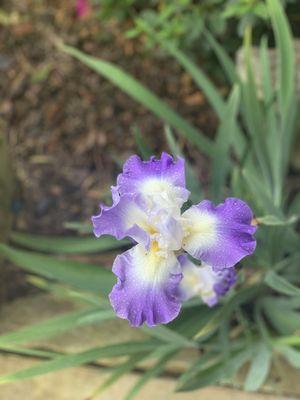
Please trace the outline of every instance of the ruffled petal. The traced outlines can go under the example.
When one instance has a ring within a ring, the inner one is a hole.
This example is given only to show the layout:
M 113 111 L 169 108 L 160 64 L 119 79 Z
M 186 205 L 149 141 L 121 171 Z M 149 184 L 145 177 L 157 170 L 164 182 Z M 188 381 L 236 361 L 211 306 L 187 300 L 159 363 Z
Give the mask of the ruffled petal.
M 211 307 L 217 304 L 220 297 L 225 295 L 231 287 L 236 282 L 237 276 L 234 267 L 215 272 L 212 267 L 206 264 L 199 266 L 190 261 L 186 255 L 178 257 L 182 267 L 183 278 L 179 287 L 179 298 L 184 301 L 199 295 L 207 305 Z
M 122 173 L 118 176 L 117 185 L 120 195 L 128 193 L 138 193 L 143 195 L 151 202 L 148 206 L 153 207 L 159 205 L 160 208 L 181 207 L 183 203 L 188 199 L 189 192 L 185 187 L 185 178 L 184 159 L 179 157 L 175 161 L 172 156 L 166 153 L 162 153 L 160 161 L 151 156 L 150 161 L 143 161 L 136 155 L 130 157 L 124 165 Z
M 125 195 L 121 197 L 114 194 L 113 200 L 113 204 L 111 207 L 101 206 L 100 214 L 92 217 L 93 229 L 95 236 L 99 237 L 105 234 L 111 235 L 115 237 L 119 240 L 127 236 L 131 237 L 137 242 L 142 243 L 146 246 L 149 246 L 150 240 L 149 234 L 143 229 L 147 224 L 147 215 L 144 210 L 142 204 L 137 196 L 131 195 Z
M 118 281 L 109 296 L 113 308 L 119 317 L 128 320 L 132 326 L 140 326 L 144 323 L 150 326 L 154 326 L 163 323 L 167 323 L 174 319 L 180 311 L 181 303 L 177 297 L 178 287 L 182 277 L 180 264 L 172 252 L 166 258 L 161 256 L 153 249 L 148 252 L 140 245 L 136 246 L 120 255 L 116 257 L 113 267 L 114 274 L 118 277 Z
M 232 267 L 244 257 L 253 253 L 256 246 L 256 241 L 253 235 L 256 231 L 256 227 L 250 224 L 253 218 L 253 214 L 249 206 L 241 200 L 236 198 L 227 198 L 224 203 L 214 207 L 212 202 L 205 200 L 183 213 L 182 218 L 183 224 L 185 231 L 185 237 L 183 241 L 183 248 L 194 257 L 210 265 L 217 270 Z

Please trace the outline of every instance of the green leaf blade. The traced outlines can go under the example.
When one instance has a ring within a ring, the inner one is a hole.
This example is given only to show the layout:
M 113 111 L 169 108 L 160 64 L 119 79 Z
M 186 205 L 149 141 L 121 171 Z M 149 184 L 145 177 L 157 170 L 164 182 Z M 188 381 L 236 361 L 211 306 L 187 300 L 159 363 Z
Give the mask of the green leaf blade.
M 77 261 L 61 259 L 42 254 L 32 252 L 23 250 L 19 250 L 1 243 L 0 244 L 0 254 L 18 266 L 28 271 L 36 273 L 50 279 L 53 279 L 70 285 L 82 290 L 87 291 L 95 292 L 99 294 L 107 295 L 110 291 L 115 282 L 115 278 L 112 272 L 100 266 L 91 264 L 84 263 Z
M 260 343 L 258 347 L 253 358 L 245 381 L 244 388 L 247 391 L 256 391 L 262 386 L 266 379 L 269 373 L 271 365 L 271 358 L 272 354 L 268 346 L 267 347 L 264 343 Z
M 172 351 L 167 351 L 157 362 L 154 366 L 144 373 L 143 375 L 132 388 L 128 394 L 126 395 L 125 400 L 133 400 L 144 385 L 151 379 L 161 374 L 161 373 L 164 369 L 167 362 L 176 354 L 178 350 L 170 350 Z
M 300 296 L 300 288 L 297 287 L 292 284 L 283 277 L 279 275 L 273 271 L 269 271 L 265 277 L 265 281 L 267 285 L 279 293 L 281 293 L 290 296 Z
M 0 346 L 9 345 L 13 345 L 40 339 L 57 335 L 76 327 L 103 322 L 108 320 L 115 319 L 115 313 L 111 310 L 103 310 L 90 309 L 86 310 L 82 310 L 76 311 L 36 324 L 23 328 L 17 331 L 1 335 L 0 336 Z
M 223 197 L 223 192 L 225 185 L 230 163 L 229 149 L 233 141 L 236 118 L 238 110 L 240 94 L 239 88 L 238 86 L 234 86 L 227 103 L 220 123 L 216 140 L 215 150 L 212 163 L 212 191 L 213 199 L 218 203 Z
M 128 241 L 125 240 L 119 241 L 110 236 L 104 236 L 100 238 L 90 237 L 70 237 L 48 236 L 37 235 L 19 232 L 12 232 L 10 237 L 14 243 L 34 250 L 59 254 L 59 253 L 66 254 L 81 254 L 99 252 L 107 251 L 121 248 L 127 245 Z
M 141 341 L 139 342 L 129 342 L 106 346 L 104 347 L 90 349 L 84 352 L 59 356 L 51 360 L 40 363 L 32 367 L 8 374 L 0 376 L 0 385 L 21 380 L 29 379 L 49 373 L 93 362 L 102 358 L 106 358 L 130 355 L 152 350 L 157 347 L 157 343 Z
M 77 59 L 95 71 L 109 80 L 135 100 L 146 107 L 165 122 L 174 128 L 202 151 L 210 156 L 213 152 L 213 143 L 208 139 L 198 130 L 190 124 L 157 96 L 131 76 L 111 63 L 89 56 L 70 46 L 60 45 L 61 50 Z

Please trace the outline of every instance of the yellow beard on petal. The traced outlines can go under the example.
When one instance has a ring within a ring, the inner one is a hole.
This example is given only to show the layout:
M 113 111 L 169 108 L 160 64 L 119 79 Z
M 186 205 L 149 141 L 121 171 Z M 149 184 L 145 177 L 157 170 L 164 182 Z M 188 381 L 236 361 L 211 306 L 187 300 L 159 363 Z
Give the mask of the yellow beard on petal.
M 167 257 L 164 256 L 163 257 L 157 242 L 153 241 L 149 250 L 145 250 L 142 246 L 138 245 L 136 246 L 136 250 L 134 264 L 135 262 L 135 268 L 138 274 L 140 281 L 146 283 L 151 283 L 156 284 L 164 281 L 166 277 L 169 273 L 167 266 Z
M 161 250 L 157 241 L 152 241 L 151 244 L 150 248 L 150 252 L 148 252 L 154 256 L 158 256 L 158 252 L 160 252 L 160 250 Z
M 160 279 L 160 277 L 164 276 L 164 265 L 166 262 L 166 256 L 162 251 L 159 246 L 158 242 L 154 240 L 154 241 L 151 242 L 150 250 L 147 252 L 147 256 L 148 262 L 145 269 L 145 274 L 149 280 L 156 281 Z

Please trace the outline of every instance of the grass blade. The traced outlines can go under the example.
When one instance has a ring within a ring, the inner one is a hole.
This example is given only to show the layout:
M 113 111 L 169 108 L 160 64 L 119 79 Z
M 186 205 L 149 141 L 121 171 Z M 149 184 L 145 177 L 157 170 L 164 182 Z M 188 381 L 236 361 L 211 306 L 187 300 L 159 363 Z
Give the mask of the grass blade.
M 60 45 L 60 49 L 66 53 L 72 56 L 86 65 L 109 80 L 135 100 L 150 110 L 165 122 L 174 128 L 202 151 L 209 155 L 213 155 L 213 143 L 208 139 L 198 130 L 190 124 L 157 96 L 130 75 L 114 65 L 110 63 L 85 54 L 77 49 L 64 45 Z
M 167 42 L 163 42 L 162 45 L 185 69 L 193 78 L 198 86 L 204 93 L 212 106 L 216 111 L 219 116 L 224 115 L 225 103 L 223 99 L 214 85 L 202 70 L 181 51 L 175 46 L 171 43 Z
M 192 379 L 202 371 L 213 365 L 215 365 L 221 361 L 220 356 L 213 353 L 208 353 L 203 355 L 199 355 L 198 359 L 181 375 L 180 375 L 176 388 L 177 389 L 178 389 L 186 384 L 185 383 L 191 380 Z
M 272 325 L 280 334 L 285 335 L 289 335 L 293 334 L 300 329 L 300 313 L 289 308 L 288 304 L 286 305 L 282 304 L 279 299 L 278 301 L 275 297 L 271 297 L 263 299 L 262 304 L 264 312 L 266 316 Z
M 102 322 L 116 318 L 115 313 L 111 310 L 103 310 L 90 309 L 88 310 L 82 310 L 73 312 L 36 324 L 23 328 L 17 331 L 6 334 L 0 335 L 0 346 L 9 345 L 14 345 L 20 343 L 27 342 L 57 335 L 76 327 Z
M 74 231 L 80 234 L 92 234 L 93 229 L 91 224 L 86 222 L 74 222 L 70 221 L 63 224 L 63 226 L 67 229 Z
M 296 215 L 292 215 L 287 219 L 281 219 L 273 215 L 266 215 L 262 217 L 257 217 L 256 219 L 258 223 L 263 225 L 270 226 L 284 226 L 293 224 L 297 222 L 298 218 L 298 216 Z
M 23 250 L 17 250 L 0 242 L 0 254 L 18 266 L 28 271 L 36 273 L 50 279 L 53 279 L 70 285 L 85 291 L 90 291 L 107 295 L 110 291 L 115 282 L 115 278 L 112 272 L 97 265 L 89 264 L 71 260 L 65 260 L 45 255 Z
M 186 381 L 183 385 L 179 386 L 177 390 L 181 392 L 184 391 L 189 391 L 202 388 L 206 386 L 212 385 L 220 382 L 220 380 L 225 378 L 228 379 L 244 364 L 248 361 L 251 356 L 253 351 L 252 347 L 243 350 L 238 352 L 229 359 L 222 362 L 218 362 L 215 364 L 202 371 L 195 376 L 193 376 L 190 380 Z
M 212 48 L 216 55 L 226 74 L 229 81 L 232 85 L 239 82 L 240 80 L 236 70 L 235 64 L 229 56 L 224 49 L 216 40 L 210 32 L 206 29 L 205 28 L 203 32 L 209 44 Z
M 220 119 L 221 120 L 225 119 L 229 115 L 228 113 L 226 104 L 218 90 L 202 70 L 182 52 L 176 47 L 172 44 L 164 41 L 163 46 L 185 69 L 191 76 L 194 80 L 198 86 L 204 93 Z M 244 153 L 246 142 L 240 131 L 236 120 L 233 120 L 234 127 L 235 133 L 235 140 L 233 144 L 235 148 L 236 153 L 240 156 Z
M 257 296 L 257 295 L 261 289 L 260 286 L 254 286 L 246 288 L 238 292 L 221 307 L 215 309 L 211 317 L 205 325 L 198 331 L 194 337 L 194 339 L 199 339 L 215 331 L 225 319 L 229 319 L 232 312 L 240 305 L 241 305 Z
M 22 356 L 34 357 L 39 358 L 52 359 L 61 355 L 61 353 L 58 353 L 53 351 L 39 350 L 41 349 L 19 347 L 7 345 L 0 345 L 0 350 L 10 353 L 15 354 Z
M 244 49 L 244 53 L 246 73 L 246 80 L 242 85 L 242 116 L 248 131 L 251 138 L 252 151 L 258 163 L 258 167 L 260 168 L 260 172 L 263 178 L 264 186 L 269 189 L 269 193 L 272 193 L 272 183 L 267 154 L 267 147 L 264 123 L 265 123 L 265 117 L 263 114 L 260 100 L 258 97 L 258 92 L 253 70 L 253 66 L 252 62 L 253 58 L 251 40 L 252 42 L 252 32 L 249 25 L 245 31 Z
M 115 367 L 113 371 L 107 380 L 103 383 L 93 392 L 91 396 L 88 397 L 89 400 L 93 399 L 105 390 L 125 374 L 130 372 L 131 370 L 135 368 L 136 364 L 143 360 L 147 355 L 147 353 L 142 353 L 140 354 L 132 355 L 127 361 L 116 367 Z
M 262 71 L 262 84 L 263 92 L 264 112 L 267 136 L 266 134 L 266 143 L 268 156 L 272 177 L 274 189 L 273 191 L 277 198 L 280 198 L 280 194 L 278 193 L 281 189 L 281 170 L 280 166 L 281 162 L 281 144 L 279 136 L 280 126 L 276 111 L 276 99 L 275 92 L 273 89 L 272 75 L 270 67 L 267 43 L 267 38 L 262 38 L 260 46 L 260 63 Z
M 35 235 L 33 234 L 18 232 L 12 232 L 10 237 L 13 242 L 17 244 L 34 250 L 53 253 L 76 254 L 92 253 L 106 251 L 116 249 L 126 246 L 129 243 L 125 240 L 119 241 L 110 236 L 105 236 L 98 239 L 94 237 L 70 237 L 48 236 Z
M 278 56 L 279 74 L 278 83 L 277 81 L 281 110 L 283 115 L 287 112 L 293 98 L 295 79 L 295 56 L 293 46 L 291 30 L 283 9 L 282 6 L 278 0 L 267 0 L 268 9 L 270 14 L 272 24 L 275 35 L 276 43 L 279 51 Z
M 238 85 L 234 87 L 229 97 L 228 103 L 226 104 L 225 111 L 219 127 L 212 164 L 212 191 L 213 199 L 217 202 L 219 202 L 223 196 L 223 192 L 227 175 L 229 171 L 229 148 L 232 143 L 232 139 L 234 136 L 235 122 L 237 114 L 239 102 L 240 93 Z
M 277 139 L 278 144 L 276 147 L 278 154 L 274 163 L 277 162 L 276 179 L 280 183 L 280 187 L 277 191 L 276 196 L 276 205 L 281 200 L 280 196 L 283 189 L 283 179 L 287 171 L 294 134 L 296 130 L 295 128 L 297 116 L 297 109 L 296 88 L 295 81 L 296 77 L 295 72 L 295 55 L 293 38 L 290 26 L 280 1 L 276 0 L 267 0 L 267 4 L 275 37 L 275 41 L 277 49 L 277 59 L 278 71 L 276 85 L 277 88 L 280 122 Z
M 265 282 L 266 284 L 277 292 L 280 293 L 290 296 L 300 296 L 300 289 L 292 284 L 284 278 L 280 276 L 273 271 L 269 271 L 265 277 Z
M 176 354 L 178 350 L 172 350 L 170 351 L 169 351 L 159 359 L 155 365 L 146 372 L 143 375 L 132 388 L 125 398 L 125 400 L 130 400 L 134 399 L 143 386 L 151 379 L 161 374 L 161 373 L 165 367 L 166 363 Z
M 0 376 L 0 384 L 3 384 L 31 378 L 60 370 L 77 366 L 96 361 L 102 358 L 106 358 L 129 355 L 152 350 L 157 347 L 157 343 L 141 341 L 139 342 L 129 342 L 111 345 L 99 348 L 95 348 L 79 353 L 65 355 L 56 357 L 52 360 L 42 362 L 32 367 L 15 372 Z
M 172 343 L 180 346 L 181 347 L 198 347 L 196 343 L 188 339 L 184 336 L 169 328 L 165 326 L 161 325 L 159 326 L 154 327 L 142 326 L 141 328 L 145 333 L 162 341 L 168 343 Z
M 255 193 L 255 199 L 263 211 L 264 210 L 267 214 L 272 214 L 280 219 L 284 218 L 283 217 L 282 211 L 275 205 L 273 199 L 270 195 L 268 191 L 263 183 L 259 178 L 259 176 L 255 174 L 247 168 L 242 169 L 242 177 L 244 178 L 245 182 L 249 188 L 252 193 Z
M 300 369 L 300 351 L 296 350 L 289 346 L 279 345 L 277 348 L 290 364 L 291 365 L 296 368 L 299 369 Z
M 269 373 L 271 365 L 271 360 L 272 354 L 268 346 L 264 343 L 260 343 L 256 351 L 251 363 L 245 382 L 244 386 L 244 390 L 249 391 L 257 391 L 264 383 Z

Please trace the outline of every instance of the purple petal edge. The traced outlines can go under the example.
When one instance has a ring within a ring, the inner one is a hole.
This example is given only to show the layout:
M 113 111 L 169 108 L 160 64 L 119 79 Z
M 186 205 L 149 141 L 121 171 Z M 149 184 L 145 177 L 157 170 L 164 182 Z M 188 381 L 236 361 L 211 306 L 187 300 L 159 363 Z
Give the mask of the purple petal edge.
M 110 301 L 113 308 L 116 313 L 120 318 L 128 320 L 131 326 L 138 327 L 144 323 L 151 327 L 161 324 L 165 324 L 176 318 L 180 311 L 181 303 L 177 297 L 178 287 L 182 277 L 181 272 L 177 273 L 170 273 L 166 281 L 160 284 L 156 284 L 152 282 L 146 284 L 140 281 L 135 277 L 131 276 L 133 272 L 133 262 L 132 257 L 134 248 L 116 257 L 113 267 L 113 273 L 118 277 L 118 281 L 113 288 L 109 296 Z
M 165 178 L 175 186 L 185 188 L 185 174 L 184 159 L 179 156 L 175 162 L 174 158 L 165 152 L 163 152 L 160 159 L 156 159 L 153 155 L 149 161 L 142 161 L 140 157 L 136 155 L 131 156 L 124 164 L 123 171 L 117 178 L 117 185 L 121 195 L 127 193 L 137 192 L 139 184 L 146 179 L 151 178 Z

